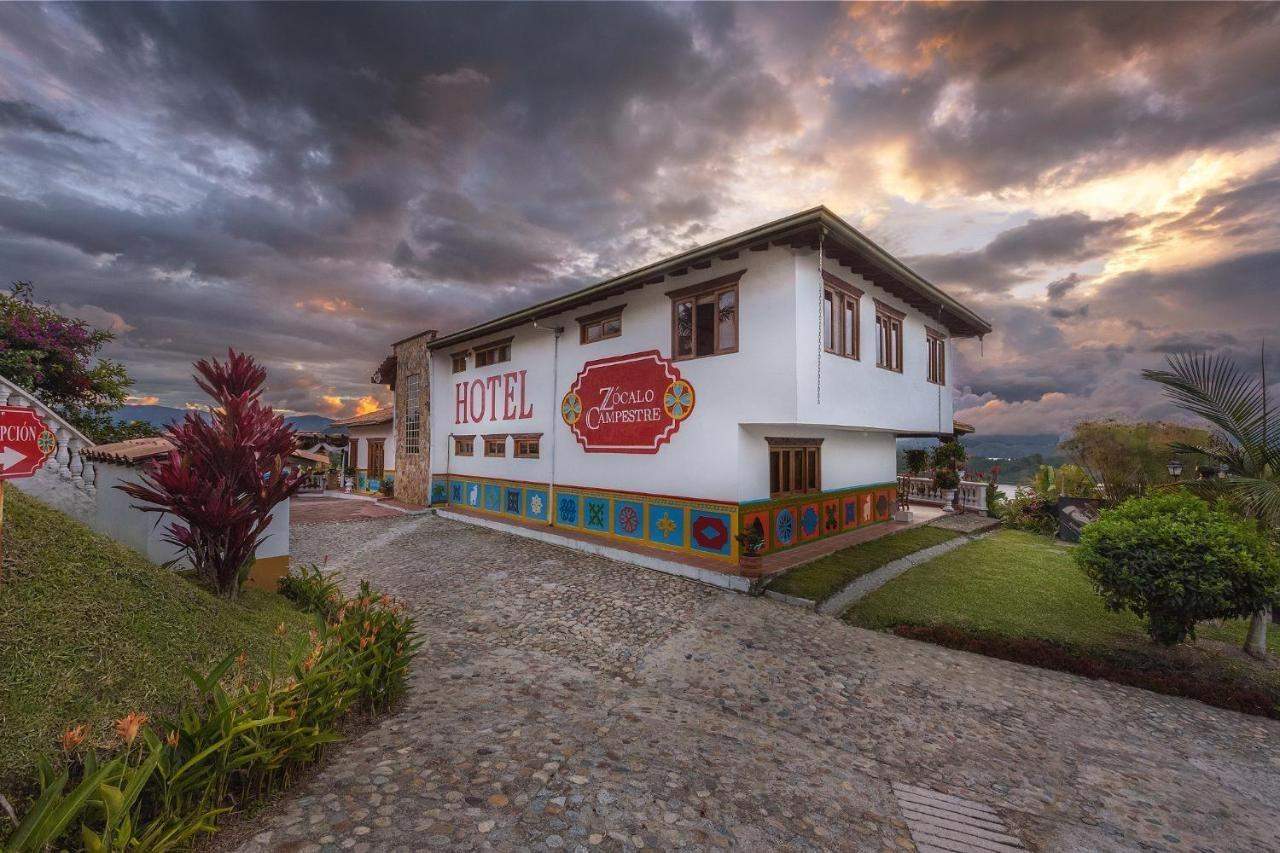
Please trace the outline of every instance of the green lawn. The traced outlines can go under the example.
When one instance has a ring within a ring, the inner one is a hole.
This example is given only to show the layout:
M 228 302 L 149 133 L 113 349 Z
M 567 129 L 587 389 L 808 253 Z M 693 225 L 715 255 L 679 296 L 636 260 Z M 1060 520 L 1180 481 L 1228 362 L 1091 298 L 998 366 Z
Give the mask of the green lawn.
M 1137 617 L 1109 612 L 1070 557 L 1070 547 L 1038 535 L 1004 530 L 993 536 L 956 549 L 906 572 L 855 604 L 844 615 L 845 620 L 858 626 L 930 638 L 936 635 L 949 645 L 972 646 L 954 640 L 966 637 L 978 639 L 999 657 L 1002 644 L 1010 650 L 1010 657 L 1035 664 L 1034 655 L 1049 649 L 1051 658 L 1091 657 L 1108 668 L 1142 670 L 1197 679 L 1207 688 L 1221 678 L 1224 685 L 1256 687 L 1280 699 L 1280 669 L 1256 665 L 1210 643 L 1164 650 L 1148 640 Z M 1242 644 L 1248 621 L 1235 619 L 1221 624 L 1205 623 L 1196 630 L 1200 640 Z M 1280 655 L 1280 630 L 1272 630 L 1268 639 L 1272 652 Z M 1115 679 L 1151 687 L 1137 676 L 1130 678 L 1118 671 Z M 902 626 L 935 629 L 912 632 Z
M 913 528 L 855 545 L 789 571 L 769 584 L 770 590 L 819 602 L 825 601 L 852 581 L 888 563 L 926 548 L 943 543 L 960 535 L 956 532 L 935 527 L 924 526 Z
M 222 600 L 183 578 L 150 564 L 143 557 L 11 488 L 5 488 L 4 559 L 10 577 L 0 588 L 0 793 L 30 779 L 37 755 L 57 756 L 56 738 L 68 724 L 88 724 L 101 743 L 110 742 L 111 721 L 131 710 L 157 715 L 169 712 L 190 690 L 183 668 L 203 668 L 237 649 L 247 649 L 253 668 L 264 669 L 273 651 L 307 632 L 311 619 L 275 593 L 247 591 L 236 603 Z M 272 631 L 282 621 L 289 630 L 285 641 L 277 639 Z

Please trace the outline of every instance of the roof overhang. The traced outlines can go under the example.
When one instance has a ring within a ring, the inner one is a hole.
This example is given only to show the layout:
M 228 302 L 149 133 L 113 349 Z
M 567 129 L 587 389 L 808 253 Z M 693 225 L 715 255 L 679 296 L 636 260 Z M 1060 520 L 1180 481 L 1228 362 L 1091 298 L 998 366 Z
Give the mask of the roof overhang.
M 774 246 L 818 250 L 821 245 L 823 256 L 861 276 L 925 314 L 955 337 L 982 337 L 993 329 L 986 320 L 937 288 L 825 207 L 817 207 L 719 240 L 607 280 L 581 290 L 566 294 L 432 340 L 427 346 L 434 350 L 507 330 L 526 323 L 546 319 L 645 286 L 688 275 L 692 271 L 709 268 L 714 260 L 733 260 L 745 251 L 762 251 Z

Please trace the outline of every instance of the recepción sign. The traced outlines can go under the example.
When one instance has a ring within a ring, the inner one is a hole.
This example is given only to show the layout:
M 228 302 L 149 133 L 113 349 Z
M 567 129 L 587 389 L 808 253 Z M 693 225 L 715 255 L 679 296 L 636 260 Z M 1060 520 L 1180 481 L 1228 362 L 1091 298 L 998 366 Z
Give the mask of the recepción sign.
M 57 448 L 57 439 L 32 408 L 0 406 L 0 479 L 14 479 L 31 477 Z
M 586 452 L 655 454 L 694 410 L 695 396 L 693 386 L 681 377 L 679 370 L 656 350 L 587 361 L 562 400 L 561 411 L 562 417 Z

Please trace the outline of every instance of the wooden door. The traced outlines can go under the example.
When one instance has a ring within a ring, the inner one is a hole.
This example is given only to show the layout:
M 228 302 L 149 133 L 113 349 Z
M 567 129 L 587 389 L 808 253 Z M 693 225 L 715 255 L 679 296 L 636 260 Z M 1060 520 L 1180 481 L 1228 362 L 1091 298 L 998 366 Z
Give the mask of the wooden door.
M 382 479 L 384 471 L 384 439 L 368 439 L 368 453 L 367 476 L 370 479 Z

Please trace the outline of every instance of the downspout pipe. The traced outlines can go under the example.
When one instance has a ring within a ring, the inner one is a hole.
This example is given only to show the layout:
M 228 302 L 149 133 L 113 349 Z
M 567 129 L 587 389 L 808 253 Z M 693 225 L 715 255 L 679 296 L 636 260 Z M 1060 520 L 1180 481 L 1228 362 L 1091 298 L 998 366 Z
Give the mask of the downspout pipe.
M 553 334 L 553 355 L 551 393 L 551 401 L 549 411 L 549 428 L 550 436 L 548 486 L 547 490 L 548 498 L 547 512 L 548 526 L 553 526 L 555 499 L 557 430 L 554 418 L 559 399 L 558 390 L 558 345 L 564 330 L 564 326 L 542 326 L 535 319 L 532 324 L 533 328 Z

